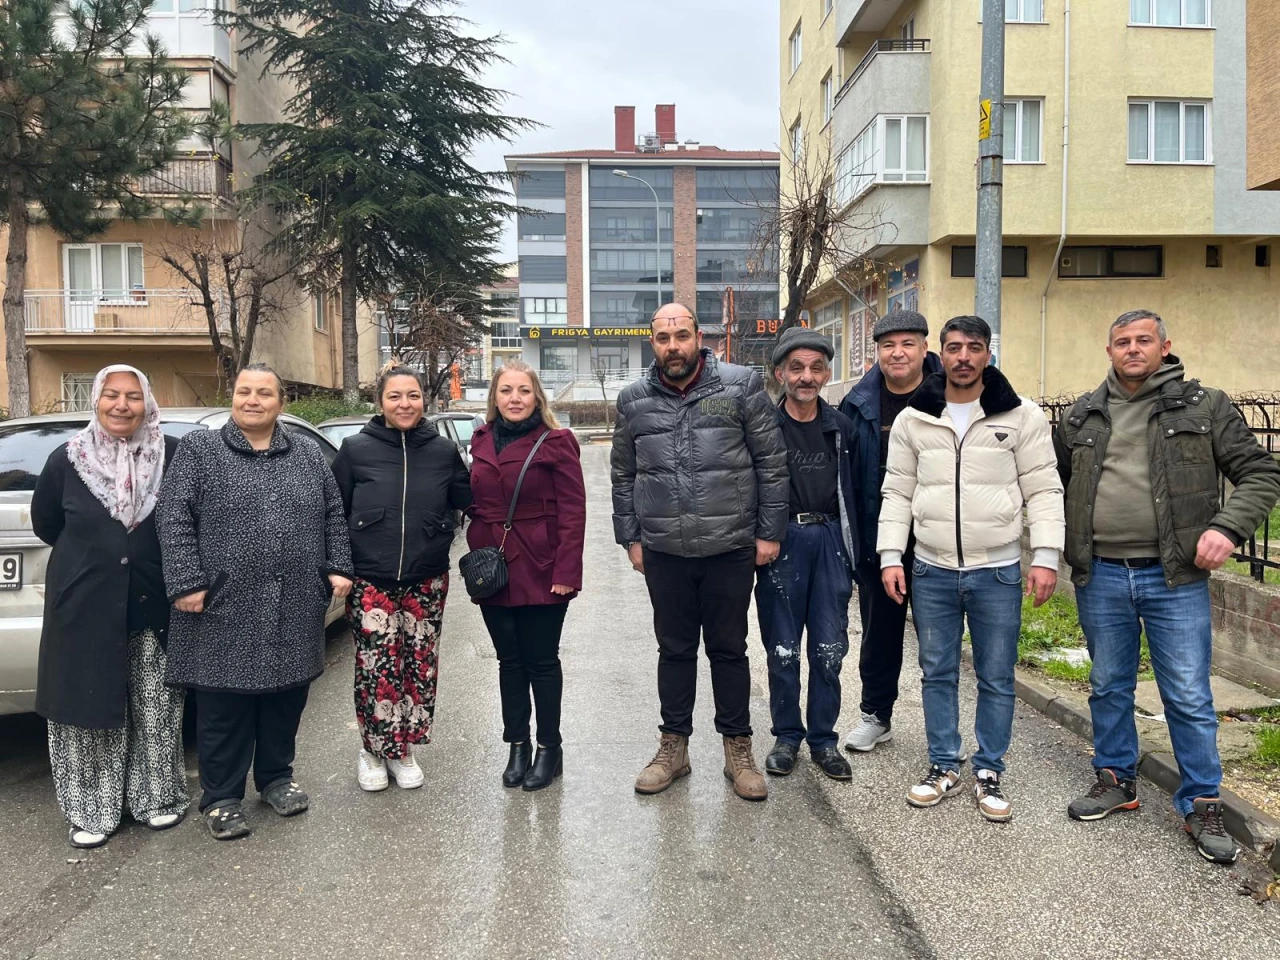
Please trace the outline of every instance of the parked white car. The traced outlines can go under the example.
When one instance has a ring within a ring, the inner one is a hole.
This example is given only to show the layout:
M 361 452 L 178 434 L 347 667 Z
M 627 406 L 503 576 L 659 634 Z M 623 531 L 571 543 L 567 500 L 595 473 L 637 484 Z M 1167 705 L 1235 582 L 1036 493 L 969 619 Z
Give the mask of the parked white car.
M 31 494 L 48 456 L 88 423 L 89 413 L 67 413 L 31 417 L 0 422 L 0 714 L 31 712 L 34 708 L 37 663 L 45 594 L 45 570 L 50 548 L 32 533 L 30 517 Z M 197 429 L 219 429 L 230 417 L 228 408 L 170 408 L 161 410 L 162 430 L 175 438 Z M 280 418 L 286 429 L 312 439 L 332 464 L 338 447 L 309 423 L 285 413 Z M 326 626 L 342 617 L 344 601 L 335 599 L 326 615 Z

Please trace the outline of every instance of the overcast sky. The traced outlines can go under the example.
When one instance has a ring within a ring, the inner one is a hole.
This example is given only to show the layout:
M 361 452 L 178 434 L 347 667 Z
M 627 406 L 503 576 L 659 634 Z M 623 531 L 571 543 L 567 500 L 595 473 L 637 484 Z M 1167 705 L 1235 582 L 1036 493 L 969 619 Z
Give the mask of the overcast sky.
M 780 125 L 778 114 L 778 5 L 774 0 L 463 0 L 456 11 L 475 23 L 475 32 L 503 35 L 509 42 L 504 51 L 510 62 L 492 69 L 486 82 L 511 93 L 505 112 L 541 122 L 545 126 L 521 135 L 514 144 L 486 144 L 475 153 L 477 167 L 502 170 L 504 154 L 613 146 L 613 106 L 635 105 L 637 135 L 653 131 L 653 106 L 658 103 L 676 103 L 677 136 L 731 149 L 777 149 Z M 514 260 L 517 251 L 511 230 L 503 247 L 503 258 Z

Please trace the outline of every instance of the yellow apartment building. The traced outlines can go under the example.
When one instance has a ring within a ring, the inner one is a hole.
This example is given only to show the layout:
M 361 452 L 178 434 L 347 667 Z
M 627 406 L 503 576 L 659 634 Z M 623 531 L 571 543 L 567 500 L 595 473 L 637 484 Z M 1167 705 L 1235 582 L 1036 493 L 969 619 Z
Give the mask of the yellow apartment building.
M 207 321 L 185 281 L 160 260 L 163 252 L 190 242 L 193 228 L 174 226 L 157 216 L 137 222 L 122 220 L 86 243 L 71 243 L 46 226 L 31 227 L 25 308 L 32 412 L 85 408 L 94 373 L 109 362 L 129 362 L 147 374 L 162 406 L 203 405 L 213 403 L 219 391 Z M 208 110 L 214 100 L 229 104 L 233 121 L 263 122 L 279 119 L 291 88 L 275 76 L 260 77 L 258 65 L 238 56 L 233 36 L 212 22 L 206 6 L 214 0 L 156 0 L 149 13 L 148 30 L 160 35 L 171 61 L 190 71 L 184 107 L 194 112 Z M 283 319 L 260 329 L 253 360 L 269 363 L 289 382 L 304 387 L 341 387 L 341 329 L 336 297 L 316 297 L 296 287 L 282 298 L 288 306 Z M 147 178 L 140 188 L 156 198 L 200 197 L 209 213 L 199 230 L 202 237 L 233 237 L 239 228 L 228 202 L 234 189 L 250 181 L 263 165 L 252 144 L 231 143 L 210 152 L 206 144 L 192 141 L 166 169 Z M 361 381 L 371 381 L 378 364 L 379 330 L 371 311 L 360 310 Z M 0 367 L 0 398 L 7 396 L 7 371 Z M 8 244 L 0 228 L 0 248 Z
M 1245 3 L 1226 0 L 1007 0 L 1004 143 L 1004 254 L 1002 367 L 1021 393 L 1032 396 L 1076 392 L 1096 385 L 1105 371 L 1106 328 L 1119 313 L 1142 306 L 1162 314 L 1190 375 L 1232 391 L 1280 389 L 1280 282 L 1271 266 L 1280 233 L 1280 195 L 1246 190 Z M 780 37 L 782 142 L 830 152 L 837 203 L 876 225 L 861 240 L 865 251 L 885 265 L 877 281 L 857 288 L 828 276 L 806 303 L 811 321 L 838 342 L 835 397 L 875 362 L 870 328 L 883 312 L 903 307 L 921 310 L 935 332 L 949 316 L 972 312 L 982 0 L 782 0 Z M 783 190 L 789 183 L 784 149 Z

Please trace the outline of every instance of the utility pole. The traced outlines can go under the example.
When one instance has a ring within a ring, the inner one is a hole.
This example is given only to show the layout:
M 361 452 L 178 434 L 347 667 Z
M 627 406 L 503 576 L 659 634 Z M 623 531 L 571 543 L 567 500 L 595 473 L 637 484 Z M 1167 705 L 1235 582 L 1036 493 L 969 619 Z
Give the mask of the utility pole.
M 1005 0 L 983 0 L 977 215 L 975 279 L 975 313 L 986 321 L 992 330 L 991 363 L 999 366 L 1001 337 L 1002 230 L 1003 133 Z

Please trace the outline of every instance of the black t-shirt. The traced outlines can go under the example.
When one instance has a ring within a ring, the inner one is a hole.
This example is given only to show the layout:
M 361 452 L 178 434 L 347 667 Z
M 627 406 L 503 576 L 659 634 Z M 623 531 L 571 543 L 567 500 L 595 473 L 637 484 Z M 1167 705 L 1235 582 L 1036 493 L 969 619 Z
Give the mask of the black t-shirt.
M 894 393 L 888 389 L 887 381 L 882 380 L 880 390 L 880 479 L 882 484 L 885 476 L 891 429 L 896 418 L 909 404 L 915 392 L 914 390 L 905 394 Z
M 838 514 L 837 488 L 837 468 L 834 437 L 823 434 L 820 417 L 804 422 L 795 421 L 783 407 L 782 434 L 787 449 L 790 478 L 790 510 L 792 514 L 810 512 L 824 513 L 834 516 Z

